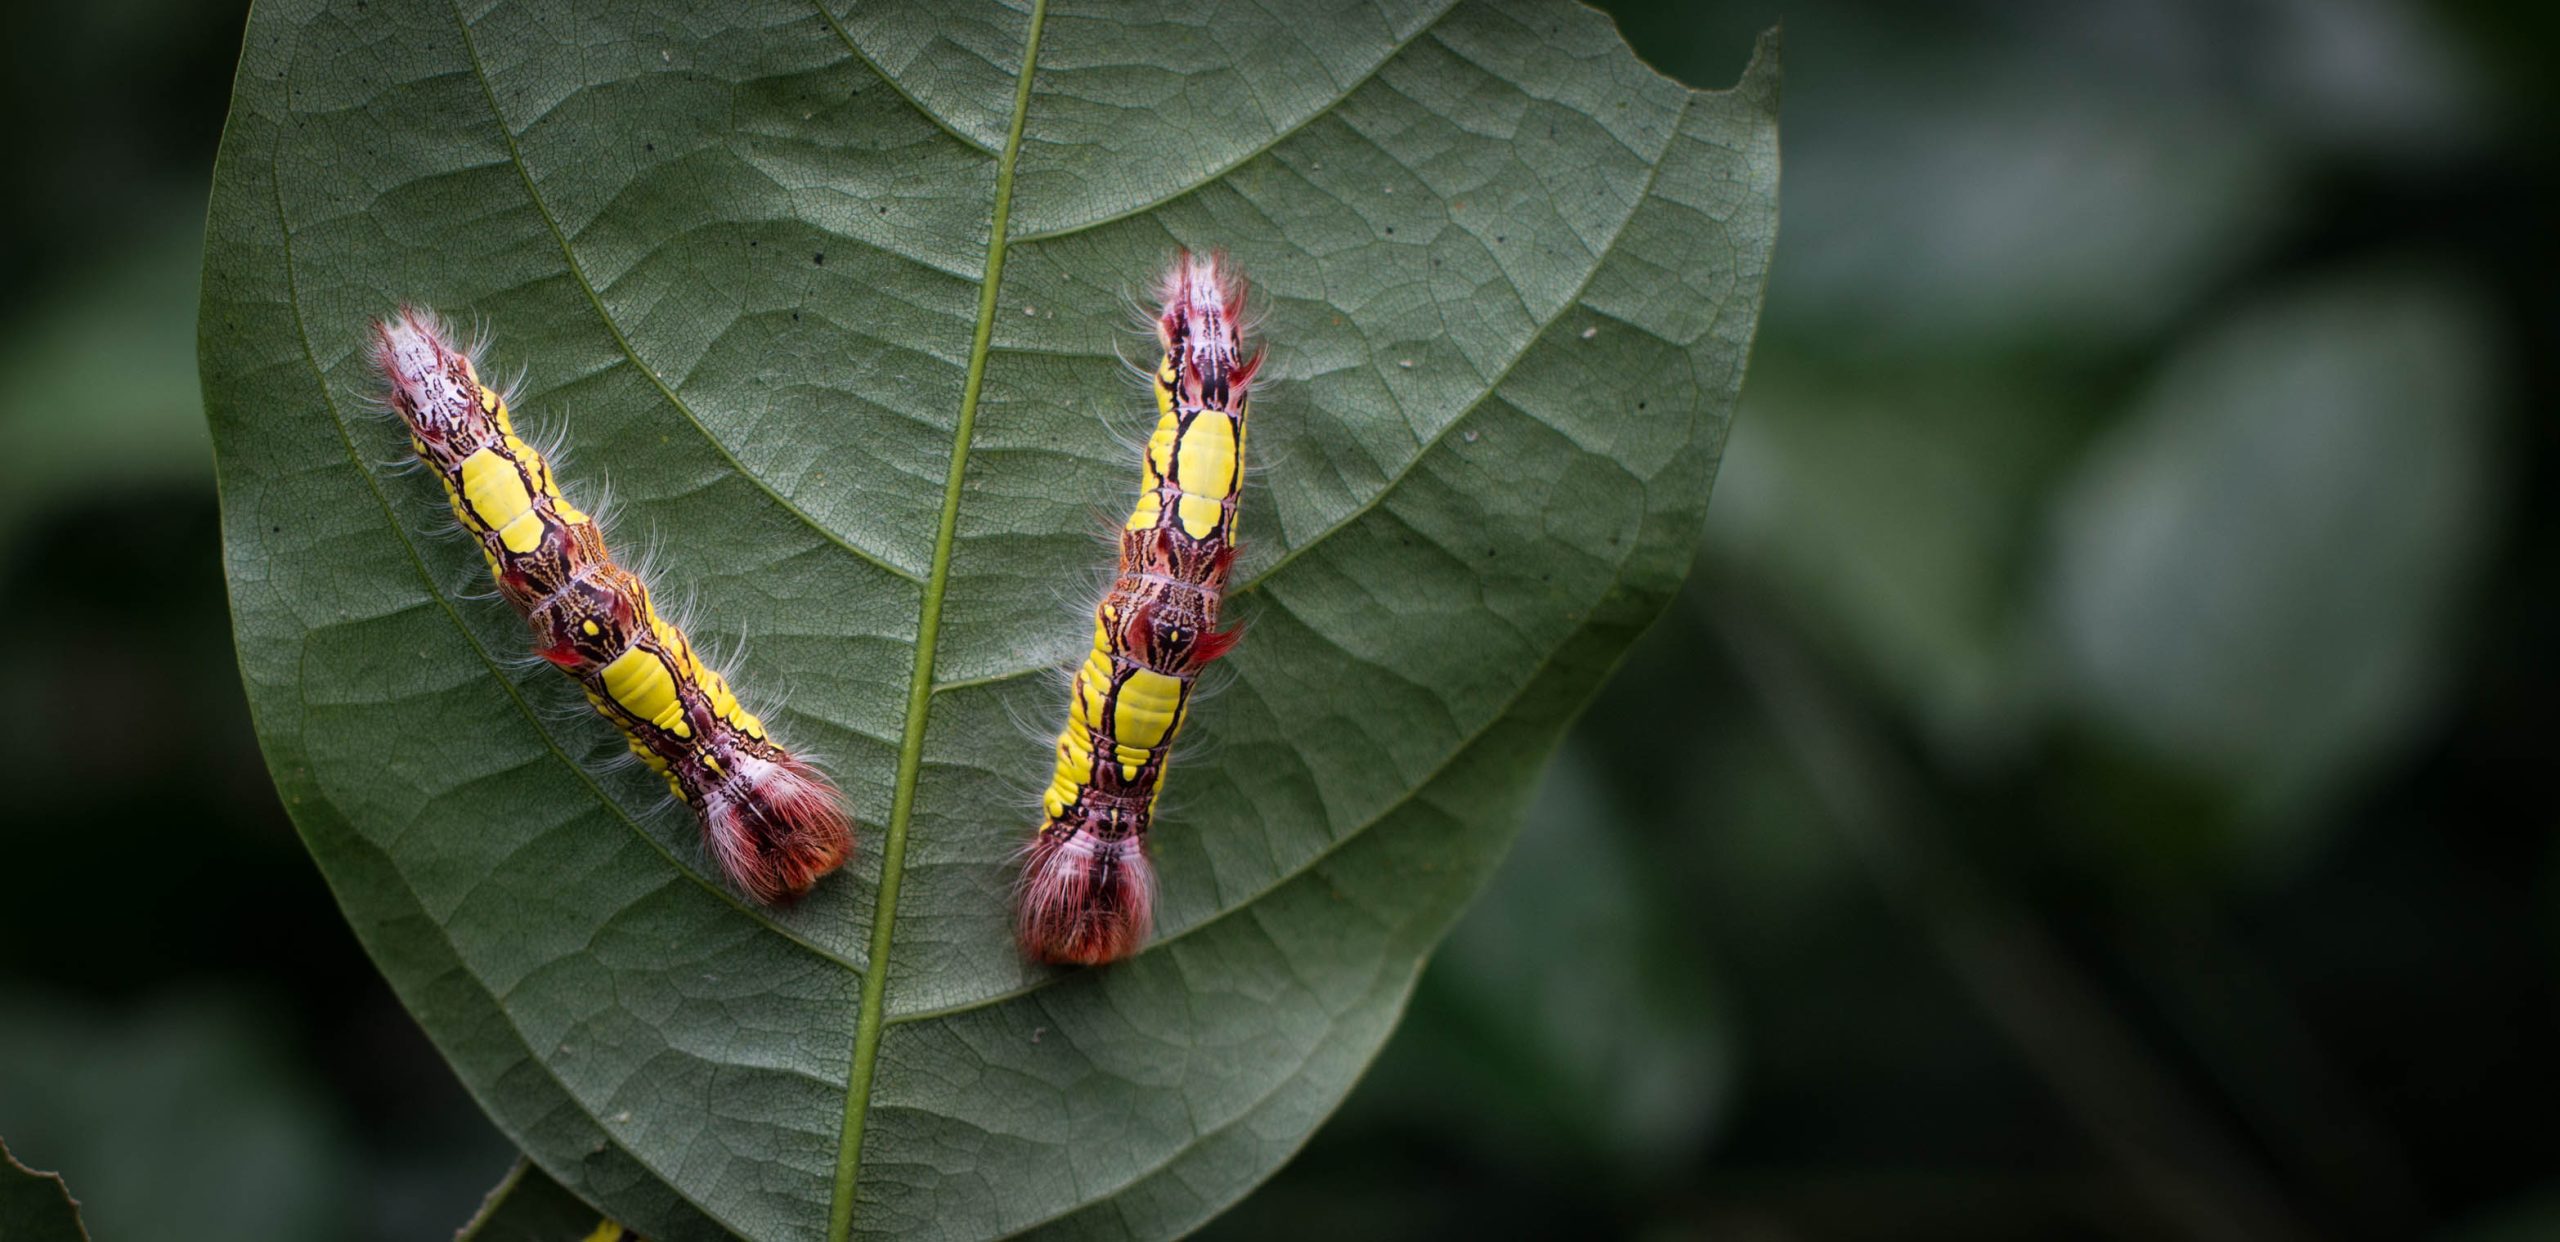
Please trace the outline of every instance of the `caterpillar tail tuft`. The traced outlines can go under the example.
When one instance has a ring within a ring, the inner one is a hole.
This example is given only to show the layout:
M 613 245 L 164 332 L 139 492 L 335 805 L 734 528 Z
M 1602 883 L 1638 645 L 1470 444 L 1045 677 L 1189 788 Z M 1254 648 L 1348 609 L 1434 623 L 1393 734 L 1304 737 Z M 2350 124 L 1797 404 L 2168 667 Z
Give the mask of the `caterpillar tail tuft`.
M 1053 778 L 1043 797 L 1043 823 L 1026 849 L 1016 917 L 1017 939 L 1029 957 L 1057 964 L 1097 965 L 1141 950 L 1151 934 L 1156 882 L 1144 849 L 1174 742 L 1201 670 L 1235 645 L 1237 632 L 1220 630 L 1220 611 L 1235 557 L 1249 391 L 1262 357 L 1243 353 L 1246 284 L 1222 255 L 1183 252 L 1158 285 L 1162 306 L 1156 326 L 1163 355 L 1153 380 L 1160 419 L 1142 454 L 1140 497 L 1121 530 L 1117 579 L 1096 610 L 1093 647 L 1073 678 L 1068 722 L 1056 741 Z
M 762 904 L 796 899 L 845 862 L 853 848 L 852 823 L 837 789 L 821 771 L 772 740 L 760 718 L 743 707 L 722 674 L 704 664 L 683 632 L 655 608 L 648 585 L 612 557 L 599 526 L 563 496 L 546 458 L 516 435 L 506 399 L 479 379 L 477 349 L 460 347 L 434 313 L 407 306 L 374 326 L 371 358 L 387 385 L 389 407 L 404 421 L 414 453 L 442 483 L 455 519 L 477 541 L 500 593 L 529 624 L 536 653 L 580 684 L 594 709 L 621 733 L 629 747 L 699 819 L 707 853 L 734 887 Z

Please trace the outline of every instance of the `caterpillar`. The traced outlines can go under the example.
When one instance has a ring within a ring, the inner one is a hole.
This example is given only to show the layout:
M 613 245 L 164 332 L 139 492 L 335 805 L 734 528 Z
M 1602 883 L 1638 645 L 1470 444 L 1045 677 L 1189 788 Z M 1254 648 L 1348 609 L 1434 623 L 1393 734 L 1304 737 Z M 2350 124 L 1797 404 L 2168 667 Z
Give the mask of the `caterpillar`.
M 528 622 L 537 654 L 580 684 L 593 708 L 622 734 L 629 747 L 699 819 L 707 853 L 736 888 L 764 904 L 796 898 L 843 863 L 852 850 L 852 825 L 835 787 L 822 773 L 772 740 L 758 717 L 743 707 L 722 675 L 703 663 L 680 628 L 660 614 L 643 579 L 615 561 L 596 522 L 565 499 L 544 456 L 517 436 L 506 399 L 478 378 L 479 347 L 459 348 L 433 313 L 406 306 L 374 325 L 371 360 L 386 382 L 389 406 L 404 422 L 414 455 L 440 480 L 455 519 L 478 544 L 501 596 Z
M 1152 379 L 1159 418 L 1142 454 L 1140 495 L 1119 533 L 1117 578 L 1095 610 L 1092 648 L 1072 677 L 1068 721 L 1056 739 L 1053 777 L 1043 795 L 1043 821 L 1025 852 L 1016 916 L 1017 939 L 1028 956 L 1055 964 L 1100 964 L 1136 953 L 1151 934 L 1155 879 L 1144 849 L 1169 758 L 1201 669 L 1231 649 L 1239 634 L 1220 630 L 1220 609 L 1235 555 L 1249 389 L 1263 356 L 1243 354 L 1244 283 L 1219 255 L 1179 254 L 1161 282 L 1156 332 L 1164 353 Z

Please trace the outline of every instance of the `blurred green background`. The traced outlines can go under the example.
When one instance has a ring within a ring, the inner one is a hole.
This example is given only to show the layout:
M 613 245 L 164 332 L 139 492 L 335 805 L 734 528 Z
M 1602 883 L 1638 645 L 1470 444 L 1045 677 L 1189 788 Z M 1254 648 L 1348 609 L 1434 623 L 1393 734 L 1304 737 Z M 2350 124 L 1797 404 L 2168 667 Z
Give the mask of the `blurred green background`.
M 1573 736 L 1511 861 L 1441 954 L 1378 1068 L 1292 1167 L 1210 1231 L 1220 1238 L 1595 1234 L 1656 1238 L 2559 1237 L 2560 858 L 2554 856 L 2555 667 L 2560 277 L 2553 206 L 2560 22 L 2549 5 L 2302 0 L 1898 4 L 1612 4 L 1640 53 L 1693 85 L 1732 81 L 1759 27 L 1787 22 L 1783 235 L 1761 335 L 1695 580 Z M 99 1238 L 439 1238 L 461 1221 L 512 1156 L 371 970 L 274 802 L 233 668 L 192 342 L 198 229 L 242 14 L 219 3 L 12 6 L 1 82 L 21 189 L 0 202 L 0 671 L 13 784 L 0 845 L 0 1131 L 28 1164 L 65 1171 Z

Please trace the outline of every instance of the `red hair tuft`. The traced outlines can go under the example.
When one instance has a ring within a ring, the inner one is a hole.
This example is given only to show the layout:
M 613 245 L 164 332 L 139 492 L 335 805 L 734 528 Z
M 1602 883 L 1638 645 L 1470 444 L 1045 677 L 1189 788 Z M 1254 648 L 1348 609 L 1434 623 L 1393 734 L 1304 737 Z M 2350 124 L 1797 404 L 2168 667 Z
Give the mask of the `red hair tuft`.
M 707 850 L 733 884 L 757 901 L 768 904 L 802 897 L 824 876 L 839 867 L 853 851 L 852 824 L 832 783 L 814 768 L 788 755 L 775 761 L 742 757 L 739 775 L 706 798 L 703 817 Z
M 1139 839 L 1099 842 L 1089 833 L 1055 826 L 1035 839 L 1029 849 L 1017 919 L 1017 935 L 1024 953 L 1038 960 L 1061 965 L 1099 965 L 1129 956 L 1145 944 L 1152 931 L 1153 875 Z

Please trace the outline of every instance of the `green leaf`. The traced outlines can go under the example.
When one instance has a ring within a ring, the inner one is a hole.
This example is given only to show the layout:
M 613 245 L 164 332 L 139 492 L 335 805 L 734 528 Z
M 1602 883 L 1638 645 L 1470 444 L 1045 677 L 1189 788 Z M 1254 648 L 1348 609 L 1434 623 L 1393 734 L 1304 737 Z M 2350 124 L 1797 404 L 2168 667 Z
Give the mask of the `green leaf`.
M 79 1215 L 79 1202 L 71 1196 L 60 1174 L 33 1170 L 18 1162 L 4 1141 L 0 1139 L 0 1236 L 19 1242 L 88 1242 L 89 1235 Z
M 1726 93 L 1694 93 L 1638 64 L 1601 16 L 1575 5 L 1010 8 L 343 3 L 279 0 L 253 16 L 217 174 L 199 327 L 241 664 L 269 764 L 297 824 L 369 951 L 499 1125 L 564 1186 L 653 1237 L 1177 1233 L 1233 1202 L 1287 1158 L 1340 1099 L 1390 1031 L 1426 955 L 1502 852 L 1557 735 L 1687 570 L 1755 320 L 1775 224 L 1775 45 Z M 613 483 L 624 547 L 655 541 L 661 585 L 699 595 L 698 636 L 740 646 L 739 683 L 788 737 L 826 757 L 866 824 L 858 863 L 791 910 L 752 909 L 705 874 L 692 825 L 642 773 L 600 768 L 617 744 L 557 675 L 524 666 L 521 623 L 490 602 L 431 485 L 383 467 L 403 452 L 360 353 L 366 319 L 407 298 L 481 319 L 501 368 L 527 368 L 526 414 L 566 422 L 572 491 Z M 1059 716 L 1049 678 L 1090 634 L 1072 605 L 1106 568 L 1093 513 L 1128 501 L 1145 395 L 1122 376 L 1128 302 L 1179 245 L 1224 247 L 1256 281 L 1270 353 L 1233 611 L 1252 628 L 1225 693 L 1198 712 L 1155 843 L 1163 893 L 1154 948 L 1103 971 L 1034 969 L 1010 945 L 1008 889 L 1048 747 L 1012 722 Z

